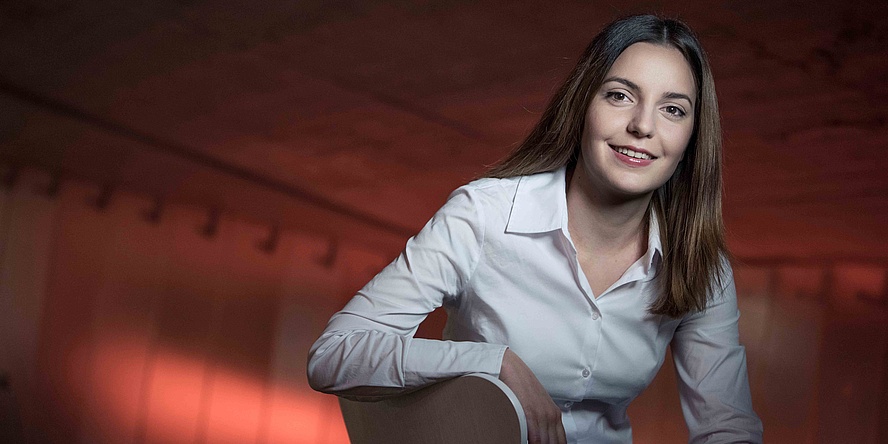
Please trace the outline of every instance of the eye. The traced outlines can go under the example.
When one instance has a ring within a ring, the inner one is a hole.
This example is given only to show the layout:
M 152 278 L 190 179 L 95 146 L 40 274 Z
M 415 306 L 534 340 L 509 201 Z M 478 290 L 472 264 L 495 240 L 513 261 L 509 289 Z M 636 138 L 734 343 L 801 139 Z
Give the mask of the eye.
M 619 91 L 609 91 L 604 95 L 609 99 L 616 102 L 626 102 L 630 100 L 627 94 Z
M 664 111 L 668 114 L 675 117 L 684 117 L 686 114 L 682 109 L 678 107 L 673 105 L 669 105 L 664 108 Z

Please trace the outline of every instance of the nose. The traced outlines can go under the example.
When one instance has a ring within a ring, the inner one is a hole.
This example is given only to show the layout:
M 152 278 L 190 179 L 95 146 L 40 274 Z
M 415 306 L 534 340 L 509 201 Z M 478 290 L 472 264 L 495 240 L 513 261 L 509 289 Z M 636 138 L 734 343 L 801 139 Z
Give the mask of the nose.
M 654 111 L 645 109 L 647 107 L 638 107 L 627 125 L 627 131 L 638 138 L 649 138 L 653 137 L 655 128 Z

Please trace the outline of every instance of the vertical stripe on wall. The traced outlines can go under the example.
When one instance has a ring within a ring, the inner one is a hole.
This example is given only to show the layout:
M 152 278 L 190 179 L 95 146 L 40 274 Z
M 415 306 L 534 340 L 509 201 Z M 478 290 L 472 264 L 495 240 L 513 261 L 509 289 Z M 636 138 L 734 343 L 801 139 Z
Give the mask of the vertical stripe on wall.
M 105 255 L 109 247 L 106 237 L 111 227 L 107 216 L 88 203 L 95 200 L 98 189 L 66 183 L 59 192 L 56 226 L 52 235 L 54 242 L 40 336 L 37 364 L 38 402 L 41 406 L 38 417 L 40 425 L 34 441 L 45 443 L 69 443 L 82 433 L 81 421 L 86 413 L 86 401 L 89 396 L 94 341 L 91 326 L 96 295 L 101 291 L 105 274 Z
M 16 442 L 34 434 L 41 426 L 37 421 L 36 413 L 43 408 L 35 401 L 38 341 L 49 269 L 49 259 L 53 246 L 52 233 L 57 209 L 56 200 L 45 195 L 44 191 L 51 179 L 48 175 L 31 170 L 23 170 L 10 189 L 0 189 L 0 339 L 0 370 L 6 374 L 8 386 L 1 395 L 6 401 L 0 407 L 0 442 Z

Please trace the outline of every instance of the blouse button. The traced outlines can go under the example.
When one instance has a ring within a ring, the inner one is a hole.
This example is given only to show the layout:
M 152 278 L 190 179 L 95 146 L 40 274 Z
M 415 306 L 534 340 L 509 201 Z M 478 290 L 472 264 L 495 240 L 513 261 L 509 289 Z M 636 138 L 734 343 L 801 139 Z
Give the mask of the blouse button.
M 571 408 L 574 402 L 568 401 L 563 404 L 563 406 L 566 410 L 567 409 Z
M 598 320 L 600 316 L 599 316 L 598 312 L 593 312 L 591 315 L 592 320 Z
M 590 375 L 590 370 L 587 368 L 585 368 L 582 372 L 583 379 L 584 378 L 588 378 Z

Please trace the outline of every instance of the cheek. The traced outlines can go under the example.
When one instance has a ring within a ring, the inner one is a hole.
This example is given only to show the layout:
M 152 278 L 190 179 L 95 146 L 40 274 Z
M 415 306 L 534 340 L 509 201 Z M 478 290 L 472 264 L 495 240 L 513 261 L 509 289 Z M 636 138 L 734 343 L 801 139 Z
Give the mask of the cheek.
M 593 103 L 587 112 L 584 123 L 584 132 L 586 140 L 601 139 L 607 139 L 614 134 L 618 132 L 621 124 L 619 116 L 612 112 L 608 112 L 597 103 Z
M 689 127 L 678 127 L 673 129 L 664 140 L 667 144 L 665 148 L 675 155 L 683 158 L 688 145 L 693 134 L 693 126 Z
M 596 138 L 599 132 L 598 123 L 594 117 L 590 115 L 587 115 L 583 132 L 583 139 L 590 141 Z

